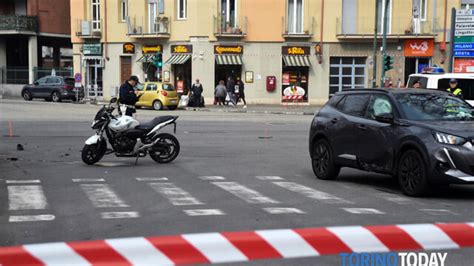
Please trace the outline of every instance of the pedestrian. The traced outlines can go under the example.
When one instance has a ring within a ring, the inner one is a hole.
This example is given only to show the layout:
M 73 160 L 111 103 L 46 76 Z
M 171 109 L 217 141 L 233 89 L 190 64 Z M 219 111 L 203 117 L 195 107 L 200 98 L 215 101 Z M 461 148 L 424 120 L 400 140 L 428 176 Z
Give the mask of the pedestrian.
M 416 80 L 413 84 L 412 87 L 416 89 L 421 88 L 421 84 L 420 80 Z
M 449 89 L 448 87 L 447 92 L 451 93 L 455 96 L 461 98 L 463 98 L 463 94 L 462 89 L 461 90 L 458 86 L 457 80 L 453 78 L 453 79 L 450 80 L 449 85 Z
M 233 105 L 237 104 L 235 103 L 234 92 L 235 86 L 235 82 L 231 76 L 229 76 L 227 82 L 226 87 L 229 98 L 229 100 L 227 104 L 228 105 L 230 101 Z
M 227 93 L 227 91 L 224 80 L 220 80 L 218 85 L 216 86 L 215 91 L 215 96 L 216 100 L 219 105 L 219 106 L 224 105 L 225 105 L 225 100 Z
M 203 87 L 199 79 L 196 79 L 196 82 L 191 86 L 190 93 L 190 103 L 191 107 L 204 107 L 204 104 L 202 99 Z
M 237 97 L 236 101 L 236 105 L 238 103 L 241 98 L 242 102 L 243 100 L 244 106 L 243 108 L 247 108 L 245 96 L 245 90 L 244 92 L 245 86 L 244 82 L 239 78 L 241 77 L 237 77 L 237 79 L 235 89 L 237 89 L 233 92 L 235 92 Z
M 136 95 L 135 88 L 136 85 L 139 84 L 139 80 L 137 76 L 130 76 L 128 80 L 123 84 L 121 85 L 119 95 L 119 102 L 123 105 L 122 107 L 126 108 L 125 115 L 129 116 L 133 116 L 134 113 L 136 113 L 135 105 L 138 100 L 139 97 Z

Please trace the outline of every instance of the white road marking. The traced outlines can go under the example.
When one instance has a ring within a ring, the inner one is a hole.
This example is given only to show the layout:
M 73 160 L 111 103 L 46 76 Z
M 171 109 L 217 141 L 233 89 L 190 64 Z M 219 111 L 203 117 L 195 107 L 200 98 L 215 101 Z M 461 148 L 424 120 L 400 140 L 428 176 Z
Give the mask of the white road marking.
M 108 162 L 101 162 L 103 163 L 98 163 L 94 164 L 97 166 L 108 167 L 116 167 L 125 166 L 129 166 L 132 164 L 126 163 L 122 163 L 116 162 L 118 163 Z
M 9 198 L 9 210 L 30 210 L 47 209 L 47 203 L 46 198 L 43 191 L 42 186 L 38 185 L 29 185 L 25 186 L 7 186 Z
M 46 265 L 72 265 L 76 266 L 89 265 L 91 264 L 81 256 L 77 254 L 74 250 L 65 243 L 47 243 L 45 244 L 37 244 L 23 245 L 23 248 L 27 250 L 31 254 L 35 257 L 42 261 Z M 58 254 L 63 254 L 59 257 Z
M 445 233 L 438 227 L 432 224 L 416 224 L 414 225 L 396 225 L 399 227 L 409 234 L 409 235 L 425 249 L 444 249 L 459 248 L 458 244 L 457 244 Z
M 24 215 L 10 216 L 9 218 L 9 222 L 28 222 L 47 221 L 51 221 L 55 219 L 55 216 L 50 214 L 45 214 L 43 215 Z
M 420 209 L 420 211 L 427 213 L 431 215 L 439 216 L 444 215 L 459 215 L 459 214 L 446 209 Z
M 218 209 L 196 209 L 194 210 L 182 210 L 189 216 L 209 216 L 220 215 L 224 215 L 226 214 L 222 211 Z
M 99 208 L 122 207 L 130 207 L 126 204 L 125 204 L 107 184 L 81 184 L 81 187 L 91 201 L 95 208 Z
M 168 199 L 170 203 L 176 206 L 193 205 L 201 205 L 205 204 L 201 202 L 186 191 L 178 187 L 172 183 L 149 183 L 150 186 L 156 191 Z
M 272 203 L 280 203 L 280 202 L 265 196 L 260 193 L 256 191 L 239 184 L 235 182 L 213 182 L 211 183 L 227 191 L 249 203 L 255 204 Z
M 174 263 L 165 255 L 161 251 L 156 248 L 147 240 L 141 237 L 134 237 L 136 238 L 114 239 L 106 239 L 107 244 L 129 261 L 133 265 L 174 265 Z
M 76 179 L 72 179 L 72 181 L 75 183 L 81 183 L 98 182 L 104 182 L 106 181 L 102 178 L 96 178 L 98 179 L 90 178 L 80 178 Z
M 138 212 L 133 212 L 133 211 L 131 212 L 102 212 L 101 215 L 102 219 L 117 219 L 132 218 L 136 218 L 140 217 L 140 216 Z
M 341 208 L 344 210 L 350 213 L 355 214 L 385 214 L 385 213 L 376 209 L 370 208 Z
M 202 180 L 208 181 L 209 180 L 226 180 L 226 178 L 222 176 L 199 176 L 198 178 Z
M 168 179 L 167 177 L 137 177 L 136 179 L 137 181 L 146 182 L 165 181 L 169 180 Z
M 218 233 L 206 233 L 202 234 L 185 234 L 181 236 L 197 249 L 212 263 L 220 263 L 238 261 L 246 261 L 249 259 L 243 254 L 233 245 L 224 237 Z
M 259 235 L 278 251 L 284 258 L 290 258 L 312 256 L 318 256 L 319 254 L 316 250 L 305 241 L 302 237 L 292 230 L 288 229 L 282 229 L 280 230 L 261 230 L 255 232 Z
M 388 252 L 389 250 L 383 243 L 368 230 L 360 226 L 348 226 L 346 227 L 328 227 L 327 229 L 336 235 L 340 239 L 354 252 Z
M 337 203 L 343 203 L 352 204 L 353 202 L 337 197 L 328 193 L 324 192 L 308 187 L 292 182 L 273 182 L 273 184 L 294 192 L 301 194 L 309 198 L 318 200 L 319 201 L 330 204 Z
M 279 176 L 256 176 L 257 179 L 262 180 L 268 181 L 268 180 L 272 181 L 279 180 L 283 180 L 285 179 Z
M 407 205 L 415 203 L 412 200 L 402 196 L 399 196 L 388 193 L 379 193 L 375 195 L 379 196 L 378 197 L 388 201 L 393 202 L 400 205 Z
M 272 207 L 268 208 L 263 208 L 265 211 L 271 214 L 287 214 L 294 213 L 299 214 L 303 214 L 306 212 L 299 210 L 301 209 L 293 208 L 289 208 L 275 207 Z
M 39 180 L 6 180 L 6 184 L 38 184 L 42 182 Z

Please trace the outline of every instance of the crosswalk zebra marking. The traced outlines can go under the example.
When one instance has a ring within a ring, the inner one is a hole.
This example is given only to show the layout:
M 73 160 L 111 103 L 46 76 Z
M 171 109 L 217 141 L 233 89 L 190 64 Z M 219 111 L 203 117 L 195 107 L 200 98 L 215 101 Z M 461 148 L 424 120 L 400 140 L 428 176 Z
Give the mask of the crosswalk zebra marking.
M 124 207 L 130 207 L 121 200 L 118 195 L 106 184 L 80 184 L 81 188 L 86 194 L 94 206 L 94 207 L 99 208 Z
M 385 214 L 385 213 L 376 209 L 370 208 L 341 208 L 345 211 L 354 214 Z
M 459 215 L 459 214 L 446 209 L 421 209 L 419 210 L 428 214 L 436 216 L 449 215 Z
M 294 192 L 301 194 L 309 198 L 313 199 L 329 204 L 341 204 L 339 203 L 353 204 L 353 202 L 343 199 L 328 193 L 324 192 L 305 186 L 292 182 L 274 182 L 272 183 L 276 185 L 291 191 Z
M 101 182 L 105 182 L 105 179 L 101 178 L 76 178 L 78 179 L 73 179 L 71 180 L 75 183 L 84 183 Z
M 269 198 L 254 190 L 242 185 L 235 182 L 213 182 L 211 183 L 229 192 L 237 197 L 242 199 L 247 202 L 253 204 L 261 204 L 270 203 L 275 204 L 280 203 L 279 201 Z
M 203 205 L 205 204 L 195 198 L 188 192 L 178 187 L 172 183 L 148 183 L 154 190 L 168 199 L 172 205 L 178 206 L 193 205 Z
M 168 181 L 168 178 L 166 177 L 137 177 L 136 180 L 142 182 L 151 182 L 164 181 Z
M 37 184 L 41 183 L 41 181 L 37 179 L 35 180 L 6 180 L 6 184 Z
M 256 176 L 257 179 L 267 181 L 283 180 L 285 179 L 279 176 Z
M 9 217 L 9 222 L 28 222 L 47 221 L 51 221 L 55 219 L 55 216 L 50 214 L 44 214 L 40 215 L 14 215 Z
M 299 209 L 295 208 L 276 207 L 270 207 L 272 208 L 263 208 L 263 210 L 271 214 L 304 214 L 305 212 Z
M 140 217 L 139 213 L 137 212 L 131 211 L 133 212 L 102 212 L 101 215 L 102 219 L 119 219 L 132 218 L 136 218 Z
M 226 178 L 222 176 L 199 176 L 198 178 L 205 181 L 218 180 L 226 180 Z
M 189 216 L 211 216 L 222 215 L 226 215 L 224 212 L 218 209 L 196 209 L 192 210 L 183 210 L 183 212 L 187 214 Z
M 35 210 L 46 209 L 48 205 L 46 198 L 43 191 L 42 186 L 38 185 L 24 185 L 20 186 L 8 186 L 9 210 Z

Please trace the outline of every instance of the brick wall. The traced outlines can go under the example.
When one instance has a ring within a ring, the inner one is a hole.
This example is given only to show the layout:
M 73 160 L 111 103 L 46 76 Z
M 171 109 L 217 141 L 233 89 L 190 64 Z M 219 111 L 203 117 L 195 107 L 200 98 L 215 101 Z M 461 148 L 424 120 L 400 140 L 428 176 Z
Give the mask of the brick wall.
M 70 25 L 70 0 L 28 0 L 28 15 L 38 16 L 39 20 L 40 32 L 44 33 L 59 34 L 65 34 L 70 35 L 71 28 Z

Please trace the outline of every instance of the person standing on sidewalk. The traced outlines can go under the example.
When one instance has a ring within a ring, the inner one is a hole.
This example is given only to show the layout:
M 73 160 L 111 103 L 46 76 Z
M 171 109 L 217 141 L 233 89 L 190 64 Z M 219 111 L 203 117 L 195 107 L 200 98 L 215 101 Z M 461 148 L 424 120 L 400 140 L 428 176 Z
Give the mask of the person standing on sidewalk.
M 235 87 L 236 90 L 234 91 L 236 94 L 236 104 L 238 103 L 241 98 L 244 104 L 244 107 L 242 108 L 247 108 L 247 106 L 245 98 L 245 91 L 244 93 L 245 86 L 244 82 L 239 78 L 241 77 L 237 77 L 237 79 Z
M 203 87 L 199 79 L 196 79 L 196 81 L 192 86 L 190 92 L 191 96 L 190 101 L 191 107 L 204 107 L 204 104 L 202 99 Z
M 228 95 L 229 97 L 229 103 L 228 101 L 227 106 L 231 101 L 234 106 L 236 104 L 234 95 L 235 83 L 232 77 L 230 76 L 229 75 L 226 86 Z
M 215 97 L 220 107 L 222 104 L 225 105 L 225 100 L 227 93 L 227 88 L 226 88 L 224 80 L 220 80 L 218 85 L 216 86 L 215 91 Z

